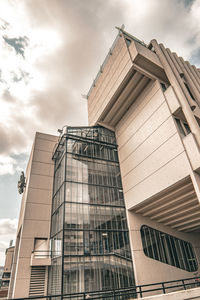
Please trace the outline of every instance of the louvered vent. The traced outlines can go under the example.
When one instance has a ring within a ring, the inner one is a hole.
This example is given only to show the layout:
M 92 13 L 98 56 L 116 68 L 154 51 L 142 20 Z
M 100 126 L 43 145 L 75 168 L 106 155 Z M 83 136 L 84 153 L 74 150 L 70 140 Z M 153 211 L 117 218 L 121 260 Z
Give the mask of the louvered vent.
M 31 269 L 31 276 L 30 283 L 29 296 L 44 296 L 45 288 L 45 266 L 33 266 Z

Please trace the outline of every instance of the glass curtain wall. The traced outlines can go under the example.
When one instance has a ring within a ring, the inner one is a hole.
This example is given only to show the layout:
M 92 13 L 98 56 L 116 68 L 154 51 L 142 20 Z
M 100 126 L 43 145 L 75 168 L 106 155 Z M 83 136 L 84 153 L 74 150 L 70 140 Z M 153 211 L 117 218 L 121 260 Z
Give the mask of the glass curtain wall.
M 68 127 L 67 132 L 61 139 L 54 155 L 55 167 L 51 233 L 52 253 L 52 265 L 49 278 L 50 294 L 63 293 L 73 293 L 94 291 L 127 287 L 135 285 L 129 241 L 129 236 L 123 194 L 116 142 L 114 133 L 102 127 L 84 127 L 74 128 Z

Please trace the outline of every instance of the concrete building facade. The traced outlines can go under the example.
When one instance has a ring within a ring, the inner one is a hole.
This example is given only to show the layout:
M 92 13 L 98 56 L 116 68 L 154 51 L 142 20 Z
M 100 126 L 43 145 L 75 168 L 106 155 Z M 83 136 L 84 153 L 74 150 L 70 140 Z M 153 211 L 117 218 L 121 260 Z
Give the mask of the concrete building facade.
M 198 70 L 169 50 L 160 45 L 154 40 L 147 46 L 125 32 L 121 31 L 107 60 L 102 72 L 98 77 L 90 91 L 88 99 L 89 124 L 99 123 L 113 129 L 116 134 L 123 186 L 131 239 L 132 253 L 137 284 L 143 284 L 187 277 L 197 271 L 200 254 L 199 228 L 200 224 L 199 203 L 199 166 L 199 155 L 200 135 L 199 120 L 199 83 L 200 75 Z M 186 259 L 184 267 L 181 261 L 185 261 L 182 242 L 175 241 L 172 237 L 188 242 L 192 246 L 194 253 Z M 196 260 L 192 268 L 185 266 L 190 262 Z M 142 226 L 147 227 L 141 232 Z M 148 273 L 144 270 L 154 270 Z M 142 241 L 141 234 L 145 235 Z
M 49 294 L 66 294 L 88 292 L 106 290 L 112 290 L 118 288 L 125 288 L 135 285 L 126 215 L 117 150 L 116 140 L 114 132 L 100 126 L 94 126 L 90 127 L 67 127 L 59 142 L 53 155 L 53 159 L 55 163 L 51 226 L 52 262 L 49 275 Z
M 15 251 L 12 272 L 8 297 L 13 298 L 26 297 L 41 294 L 45 295 L 47 291 L 48 267 L 50 264 L 49 241 L 50 233 L 51 209 L 53 182 L 53 171 L 54 167 L 52 159 L 52 152 L 56 142 L 57 142 L 57 137 L 51 135 L 36 133 L 31 153 L 26 172 L 26 187 L 23 194 L 16 238 Z
M 124 202 L 126 209 L 126 216 L 129 232 L 135 285 L 147 284 L 170 280 L 175 280 L 197 276 L 200 260 L 200 126 L 200 71 L 153 39 L 148 46 L 120 28 L 119 33 L 102 66 L 88 94 L 88 114 L 90 130 L 94 132 L 94 128 L 104 128 L 115 135 L 120 168 Z M 56 149 L 58 137 L 37 133 L 26 174 L 27 182 L 23 197 L 18 229 L 14 263 L 9 297 L 20 297 L 32 295 L 37 288 L 38 282 L 33 282 L 34 272 L 43 272 L 43 286 L 39 292 L 44 295 L 47 291 L 47 269 L 53 270 L 52 260 L 48 254 L 50 239 L 50 223 L 53 224 L 52 205 L 52 200 L 54 165 L 52 157 L 61 146 L 62 137 L 59 138 L 59 145 Z M 76 132 L 75 137 L 78 146 L 72 151 L 72 155 L 79 155 L 73 151 L 81 151 L 87 137 L 81 135 Z M 61 235 L 56 244 L 58 248 L 71 243 L 67 236 Z M 66 194 L 64 193 L 59 201 L 66 203 Z M 80 234 L 73 237 L 78 244 L 81 238 Z M 105 203 L 110 202 L 110 196 L 106 196 Z M 58 284 L 63 285 L 63 274 Z M 70 126 L 63 136 L 69 135 Z M 99 142 L 99 152 L 104 148 Z M 79 160 L 76 167 L 84 163 Z M 67 224 L 64 218 L 62 226 Z M 57 220 L 53 226 L 59 226 Z M 58 277 L 61 271 L 57 267 Z M 94 135 L 92 143 L 96 143 Z M 84 145 L 85 152 L 89 148 Z M 85 130 L 79 128 L 80 133 Z M 62 260 L 59 267 L 62 268 Z

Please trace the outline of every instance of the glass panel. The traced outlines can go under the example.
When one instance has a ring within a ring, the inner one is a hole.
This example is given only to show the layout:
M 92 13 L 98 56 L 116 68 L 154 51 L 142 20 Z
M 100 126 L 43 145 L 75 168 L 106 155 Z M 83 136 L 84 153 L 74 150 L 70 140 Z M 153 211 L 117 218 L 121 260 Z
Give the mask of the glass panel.
M 57 192 L 56 192 L 52 202 L 53 202 L 52 213 L 63 203 L 64 199 L 64 185 L 63 183 Z
M 96 141 L 100 141 L 106 143 L 116 144 L 115 133 L 105 128 L 101 127 L 85 127 L 73 128 L 68 127 L 67 129 L 67 133 L 70 135 L 73 135 L 78 136 L 84 138 L 90 139 Z
M 116 287 L 124 287 L 133 285 L 132 266 L 130 261 L 121 260 L 120 258 L 112 256 L 113 257 L 105 256 L 89 256 L 73 258 L 68 256 L 64 260 L 64 293 L 73 293 L 85 290 L 86 292 L 108 289 L 112 289 Z
M 61 254 L 64 261 L 63 278 L 63 293 L 85 292 L 106 289 L 111 289 L 119 287 L 129 287 L 134 284 L 134 280 L 127 222 L 118 158 L 116 141 L 114 133 L 101 127 L 80 127 L 78 128 L 68 128 L 65 137 L 65 141 L 61 139 L 65 146 L 58 145 L 58 150 L 63 153 L 55 154 L 55 170 L 53 207 L 51 224 L 52 250 L 52 256 L 57 265 L 57 260 Z M 51 272 L 57 275 L 58 270 L 53 267 Z M 56 275 L 51 275 L 50 282 Z
M 64 205 L 62 205 L 53 213 L 51 223 L 51 237 L 53 237 L 56 233 L 60 232 L 63 228 L 63 209 Z
M 145 225 L 141 226 L 141 235 L 144 253 L 149 257 L 162 262 L 185 270 L 191 272 L 197 271 L 197 263 L 193 248 L 190 243 L 184 241 L 162 232 L 156 230 Z
M 182 137 L 186 136 L 186 133 L 185 133 L 181 123 L 179 119 L 175 118 L 175 120 L 177 124 L 179 131 Z
M 183 123 L 184 126 L 186 130 L 186 131 L 188 135 L 191 131 L 189 125 L 187 123 Z
M 52 259 L 52 262 L 51 267 L 49 270 L 49 277 L 48 275 L 49 281 L 48 286 L 49 294 L 53 294 L 52 295 L 56 294 L 60 294 L 61 292 L 62 273 L 62 259 L 60 258 L 56 258 L 58 259 Z
M 196 102 L 196 100 L 193 95 L 187 83 L 184 82 L 184 84 L 191 98 Z
M 63 234 L 64 233 L 60 232 L 51 239 L 51 247 L 52 257 L 54 258 L 62 255 L 62 240 Z

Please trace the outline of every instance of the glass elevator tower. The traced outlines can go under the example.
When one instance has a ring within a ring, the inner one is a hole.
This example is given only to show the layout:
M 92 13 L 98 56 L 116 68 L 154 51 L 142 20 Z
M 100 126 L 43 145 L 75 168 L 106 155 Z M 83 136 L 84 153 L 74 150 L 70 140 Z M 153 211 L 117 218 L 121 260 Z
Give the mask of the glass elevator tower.
M 114 132 L 99 126 L 93 127 L 67 127 L 66 132 L 60 139 L 53 156 L 55 166 L 51 226 L 51 247 L 52 263 L 49 275 L 49 294 L 72 293 L 108 290 L 118 288 L 129 287 L 135 285 L 132 263 L 126 215 L 117 150 L 117 146 Z

